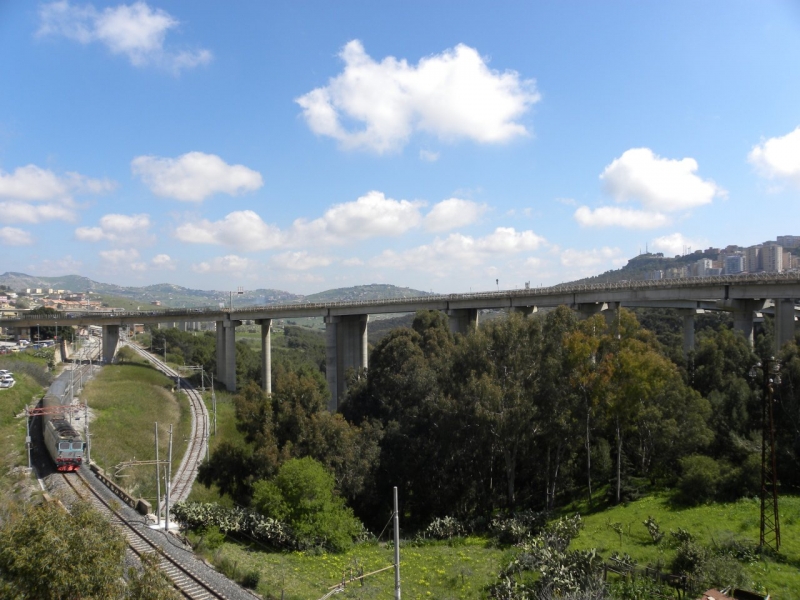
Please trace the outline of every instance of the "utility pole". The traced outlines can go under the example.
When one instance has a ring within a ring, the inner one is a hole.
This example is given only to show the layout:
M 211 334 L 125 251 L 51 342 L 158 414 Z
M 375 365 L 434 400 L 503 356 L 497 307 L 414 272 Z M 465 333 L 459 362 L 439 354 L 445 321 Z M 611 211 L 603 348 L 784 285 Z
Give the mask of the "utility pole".
M 157 525 L 160 525 L 161 520 L 160 517 L 160 501 L 161 497 L 160 476 L 159 453 L 158 430 L 158 423 L 155 421 L 155 446 L 156 468 L 156 474 L 157 492 L 156 505 Z
M 165 531 L 169 532 L 169 520 L 170 500 L 172 453 L 173 442 L 172 425 L 170 425 L 169 434 L 168 459 L 166 489 L 165 519 Z
M 90 436 L 88 414 L 88 404 L 84 404 L 84 424 L 85 446 L 86 450 L 85 453 L 86 461 L 89 462 L 91 461 L 90 446 Z
M 394 552 L 395 574 L 395 592 L 394 596 L 395 600 L 401 600 L 400 575 L 399 527 L 398 491 L 396 485 L 393 489 L 393 495 L 394 513 L 393 517 L 394 529 Z
M 217 420 L 216 405 L 216 401 L 214 385 L 214 375 L 212 371 L 211 378 L 211 383 L 212 403 L 212 407 L 214 419 L 214 437 L 217 433 Z

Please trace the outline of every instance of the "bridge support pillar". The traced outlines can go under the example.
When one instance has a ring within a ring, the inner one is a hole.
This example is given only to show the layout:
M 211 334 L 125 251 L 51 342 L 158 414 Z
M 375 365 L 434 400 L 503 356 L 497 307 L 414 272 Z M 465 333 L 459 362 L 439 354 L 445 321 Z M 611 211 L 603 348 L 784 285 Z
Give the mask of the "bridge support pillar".
M 112 363 L 119 341 L 119 333 L 120 327 L 117 325 L 102 325 L 102 351 L 103 361 L 107 364 Z
M 458 334 L 467 335 L 472 331 L 476 330 L 478 326 L 478 309 L 452 309 L 447 311 L 448 317 L 448 322 L 450 330 L 453 334 Z
M 233 320 L 224 321 L 225 369 L 225 376 L 226 389 L 231 392 L 235 392 L 237 388 L 236 371 L 236 358 L 235 335 L 235 328 L 242 322 Z
M 704 312 L 702 309 L 679 309 L 679 313 L 683 319 L 683 353 L 684 357 L 688 357 L 689 353 L 694 351 L 695 347 L 695 316 Z
M 271 325 L 272 319 L 262 319 L 255 322 L 261 326 L 261 345 L 262 349 L 261 364 L 261 369 L 262 389 L 268 393 L 272 393 L 271 380 Z
M 346 374 L 348 369 L 366 369 L 368 365 L 368 315 L 329 316 L 325 318 L 326 328 L 326 377 L 331 394 L 328 408 L 332 412 L 336 412 L 347 388 Z
M 601 302 L 596 303 L 582 303 L 571 306 L 577 312 L 579 319 L 584 320 L 608 309 L 608 304 Z
M 775 346 L 774 353 L 776 357 L 785 343 L 793 341 L 795 334 L 795 303 L 794 299 L 775 299 L 775 313 L 774 331 Z
M 753 327 L 754 311 L 763 309 L 765 303 L 764 300 L 735 300 L 730 303 L 733 309 L 734 323 L 734 330 L 742 333 L 750 346 L 753 347 Z
M 217 381 L 225 384 L 227 381 L 225 367 L 226 367 L 225 354 L 225 332 L 224 321 L 215 321 L 216 331 L 216 371 Z

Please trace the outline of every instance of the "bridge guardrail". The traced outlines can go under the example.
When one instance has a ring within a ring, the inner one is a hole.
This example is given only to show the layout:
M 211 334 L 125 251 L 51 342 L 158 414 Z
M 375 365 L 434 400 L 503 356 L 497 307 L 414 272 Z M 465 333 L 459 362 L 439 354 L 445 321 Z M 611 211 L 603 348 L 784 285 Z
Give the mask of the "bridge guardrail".
M 50 321 L 113 317 L 164 317 L 167 322 L 171 316 L 182 317 L 195 314 L 199 316 L 220 315 L 244 315 L 268 311 L 285 310 L 320 309 L 413 304 L 421 302 L 448 302 L 481 299 L 547 296 L 557 294 L 566 294 L 591 291 L 633 290 L 648 289 L 668 289 L 678 287 L 701 287 L 717 284 L 773 284 L 800 282 L 800 272 L 786 273 L 762 273 L 742 275 L 730 275 L 652 280 L 630 280 L 607 283 L 579 284 L 558 284 L 553 286 L 512 290 L 480 292 L 464 294 L 435 294 L 402 298 L 314 303 L 285 303 L 243 307 L 228 311 L 217 307 L 200 307 L 162 310 L 158 311 L 119 311 L 112 314 L 105 312 L 86 312 L 74 315 L 67 313 L 35 315 L 37 320 Z M 1 319 L 8 323 L 30 320 L 31 315 Z

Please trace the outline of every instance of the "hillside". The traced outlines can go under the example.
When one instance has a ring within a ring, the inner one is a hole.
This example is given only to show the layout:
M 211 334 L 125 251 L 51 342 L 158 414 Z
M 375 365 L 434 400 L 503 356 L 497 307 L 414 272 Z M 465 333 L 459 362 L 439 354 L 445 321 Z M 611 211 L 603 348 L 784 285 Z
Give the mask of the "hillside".
M 386 298 L 406 298 L 430 295 L 430 293 L 405 287 L 398 287 L 393 285 L 383 284 L 370 284 L 366 285 L 334 289 L 310 295 L 304 297 L 303 302 L 359 301 L 372 300 Z
M 694 263 L 703 258 L 716 260 L 718 254 L 699 251 L 690 254 L 669 258 L 659 254 L 648 253 L 642 254 L 630 259 L 627 264 L 619 269 L 607 271 L 598 275 L 574 281 L 569 283 L 583 283 L 587 284 L 598 283 L 611 283 L 626 280 L 640 280 L 645 279 L 645 274 L 657 270 L 682 267 Z

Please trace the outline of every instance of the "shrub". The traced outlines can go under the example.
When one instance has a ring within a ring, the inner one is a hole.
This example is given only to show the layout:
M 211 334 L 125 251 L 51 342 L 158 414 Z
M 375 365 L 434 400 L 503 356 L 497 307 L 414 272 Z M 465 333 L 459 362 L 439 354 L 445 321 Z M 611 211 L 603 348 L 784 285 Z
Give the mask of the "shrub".
M 657 544 L 662 540 L 664 536 L 664 532 L 661 531 L 659 526 L 655 518 L 651 516 L 647 516 L 649 517 L 642 523 L 647 529 L 654 543 Z
M 343 551 L 352 545 L 353 540 L 361 531 L 360 524 L 342 498 L 335 494 L 335 483 L 332 475 L 317 460 L 307 457 L 300 459 L 292 459 L 284 463 L 273 480 L 257 482 L 254 487 L 253 505 L 258 512 L 268 517 L 287 522 L 293 529 L 299 543 L 305 547 L 321 545 L 335 551 Z
M 422 540 L 426 539 L 443 540 L 466 535 L 466 529 L 456 518 L 449 516 L 442 518 L 437 518 L 422 531 L 418 535 L 418 539 Z
M 676 552 L 672 565 L 672 571 L 676 573 L 687 574 L 691 574 L 700 569 L 704 565 L 708 558 L 709 554 L 706 548 L 699 544 L 693 541 L 685 541 L 680 544 Z
M 256 589 L 260 580 L 260 573 L 254 570 L 247 573 L 242 577 L 240 582 L 243 587 L 250 589 Z
M 722 473 L 719 463 L 712 458 L 701 455 L 693 455 L 680 460 L 682 474 L 678 483 L 678 488 L 680 492 L 680 498 L 684 503 L 692 505 L 712 500 L 716 497 L 722 480 Z
M 523 511 L 504 516 L 498 516 L 493 519 L 490 525 L 490 534 L 501 544 L 517 544 L 539 532 L 545 526 L 546 522 L 547 513 L 543 512 Z

